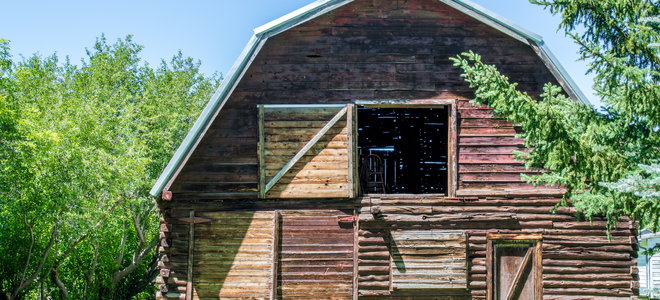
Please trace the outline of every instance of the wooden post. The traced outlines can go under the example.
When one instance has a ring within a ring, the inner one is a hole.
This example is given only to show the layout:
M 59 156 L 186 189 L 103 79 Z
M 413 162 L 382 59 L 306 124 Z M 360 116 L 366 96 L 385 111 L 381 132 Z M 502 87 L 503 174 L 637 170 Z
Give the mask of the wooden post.
M 356 300 L 358 299 L 358 287 L 359 267 L 358 269 L 359 263 L 358 257 L 359 251 L 359 223 L 358 208 L 354 208 L 353 211 L 354 222 L 353 223 L 354 236 L 353 251 L 353 264 L 354 262 L 353 271 L 353 299 Z
M 257 145 L 259 169 L 258 172 L 258 182 L 259 198 L 265 198 L 265 163 L 264 152 L 265 148 L 264 127 L 264 105 L 258 105 L 258 145 Z
M 393 269 L 395 265 L 393 261 L 393 251 L 394 251 L 392 243 L 394 242 L 392 235 L 392 229 L 387 227 L 383 229 L 384 231 L 384 241 L 387 246 L 389 255 L 388 260 L 389 265 L 388 268 L 388 278 L 389 282 L 388 291 L 390 294 L 394 291 L 393 274 Z M 377 199 L 379 204 L 380 204 L 380 199 Z M 373 210 L 371 213 L 374 214 Z
M 535 247 L 534 260 L 534 266 L 536 274 L 535 274 L 537 279 L 535 287 L 536 300 L 540 300 L 544 297 L 542 296 L 543 290 L 543 278 L 542 255 L 542 240 L 537 240 Z
M 449 178 L 450 182 L 447 193 L 449 197 L 455 197 L 458 186 L 458 143 L 458 125 L 458 116 L 457 111 L 458 101 L 454 100 L 450 106 L 451 111 L 449 128 L 450 134 L 449 138 L 451 147 L 450 151 Z
M 487 295 L 486 299 L 489 300 L 495 299 L 493 297 L 493 274 L 494 270 L 493 261 L 493 252 L 494 252 L 492 239 L 487 238 L 486 267 L 487 275 L 486 273 L 487 289 Z
M 358 129 L 359 123 L 357 110 L 357 106 L 353 104 L 353 118 L 352 122 L 353 122 L 352 128 L 348 128 L 353 131 L 353 137 L 352 135 L 353 141 L 353 173 L 352 175 L 354 179 L 354 197 L 358 197 L 360 194 L 359 161 L 358 144 Z
M 278 280 L 279 258 L 279 246 L 280 220 L 279 222 L 280 216 L 280 212 L 275 209 L 273 219 L 274 217 L 273 224 L 273 248 L 272 259 L 273 257 L 272 266 L 272 281 L 270 297 L 271 300 L 277 299 L 278 289 Z
M 172 200 L 172 192 L 166 189 L 164 189 L 161 194 L 161 199 L 164 200 L 168 201 Z
M 356 179 L 354 169 L 357 163 L 355 160 L 355 147 L 356 141 L 354 140 L 356 136 L 354 133 L 355 124 L 354 123 L 354 105 L 350 104 L 347 104 L 347 115 L 346 117 L 348 133 L 348 168 L 349 174 L 348 183 L 352 190 L 349 193 L 348 197 L 356 197 L 356 186 L 355 182 L 360 181 Z
M 194 237 L 195 215 L 195 211 L 191 210 L 189 213 L 190 220 L 189 227 L 189 239 L 188 256 L 187 273 L 186 296 L 186 300 L 191 300 L 193 291 L 192 292 L 193 286 L 193 267 L 194 259 L 193 261 L 194 243 Z

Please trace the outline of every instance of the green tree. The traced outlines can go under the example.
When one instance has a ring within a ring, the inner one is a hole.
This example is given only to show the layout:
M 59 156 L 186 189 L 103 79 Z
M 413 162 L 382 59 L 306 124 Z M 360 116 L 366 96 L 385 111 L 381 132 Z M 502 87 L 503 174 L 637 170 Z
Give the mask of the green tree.
M 59 294 L 60 298 L 129 298 L 147 290 L 146 295 L 153 295 L 153 280 L 155 272 L 158 219 L 153 198 L 148 196 L 148 190 L 218 84 L 218 75 L 205 76 L 198 71 L 200 63 L 179 53 L 154 68 L 142 62 L 139 56 L 142 46 L 133 42 L 130 36 L 109 45 L 104 37 L 99 38 L 79 65 L 59 61 L 56 56 L 42 57 L 37 55 L 15 62 L 10 58 L 8 41 L 0 41 L 0 219 L 0 291 L 11 299 Z
M 533 149 L 529 154 L 519 154 L 529 168 L 544 168 L 549 172 L 527 179 L 536 184 L 563 185 L 568 191 L 565 198 L 587 217 L 605 215 L 611 224 L 622 216 L 638 219 L 642 226 L 658 230 L 660 223 L 659 165 L 660 151 L 660 93 L 658 68 L 660 61 L 658 48 L 652 46 L 660 40 L 658 23 L 649 22 L 651 17 L 660 15 L 660 7 L 656 1 L 645 0 L 633 1 L 609 0 L 564 0 L 544 1 L 530 0 L 533 3 L 541 5 L 562 16 L 560 26 L 580 47 L 581 58 L 589 63 L 589 71 L 595 74 L 594 89 L 605 105 L 600 111 L 567 98 L 559 87 L 547 83 L 542 94 L 537 97 L 517 91 L 517 85 L 504 76 L 493 66 L 484 64 L 478 54 L 470 52 L 453 58 L 454 63 L 464 71 L 463 77 L 476 90 L 474 102 L 491 106 L 497 115 L 508 119 L 521 126 L 527 146 Z

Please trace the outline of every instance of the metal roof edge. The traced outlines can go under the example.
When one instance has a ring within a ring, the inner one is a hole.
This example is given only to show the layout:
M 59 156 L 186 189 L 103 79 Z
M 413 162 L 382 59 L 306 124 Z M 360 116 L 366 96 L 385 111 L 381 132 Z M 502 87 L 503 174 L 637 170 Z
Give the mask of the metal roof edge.
M 573 94 L 579 101 L 588 106 L 592 105 L 591 103 L 566 70 L 553 53 L 544 41 L 537 43 L 537 45 L 541 52 L 541 55 L 547 57 L 547 61 L 552 65 L 548 66 L 555 69 L 561 79 L 563 79 L 566 84 L 565 88 L 569 90 L 568 92 Z
M 643 234 L 639 235 L 639 239 L 642 240 L 657 238 L 659 238 L 660 237 L 660 233 L 646 233 L 648 234 Z
M 592 105 L 586 96 L 577 85 L 549 48 L 541 36 L 522 27 L 491 11 L 479 5 L 468 0 L 438 0 L 465 13 L 490 26 L 515 38 L 528 45 L 538 47 L 537 55 L 540 55 L 542 60 L 551 70 L 561 83 L 563 82 L 562 87 L 567 90 L 568 94 L 586 105 Z
M 188 156 L 190 151 L 193 150 L 199 141 L 199 137 L 205 132 L 217 113 L 237 81 L 241 76 L 246 66 L 255 54 L 262 39 L 260 35 L 253 35 L 235 62 L 220 86 L 216 90 L 180 145 L 167 165 L 162 172 L 150 191 L 150 195 L 157 196 L 163 189 L 180 167 L 181 162 Z
M 323 14 L 345 4 L 352 2 L 354 0 L 318 0 L 314 2 L 274 20 L 254 29 L 254 35 L 273 35 L 313 18 L 321 14 Z
M 524 28 L 493 12 L 477 4 L 467 0 L 438 0 L 444 3 L 493 27 L 525 43 L 529 40 L 536 42 L 540 42 L 543 40 L 541 36 Z
M 262 44 L 271 36 L 345 4 L 352 2 L 354 0 L 318 0 L 310 4 L 255 29 L 252 37 L 229 71 L 226 77 L 213 95 L 196 121 L 154 184 L 149 193 L 153 196 L 157 196 L 168 184 L 180 169 L 182 163 L 196 147 L 203 135 L 216 116 L 231 92 Z

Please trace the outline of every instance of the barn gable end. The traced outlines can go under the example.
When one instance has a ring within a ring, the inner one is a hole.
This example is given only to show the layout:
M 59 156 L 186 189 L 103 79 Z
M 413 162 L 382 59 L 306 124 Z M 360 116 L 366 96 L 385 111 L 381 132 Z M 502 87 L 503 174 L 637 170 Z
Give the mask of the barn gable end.
M 512 157 L 515 150 L 525 150 L 513 124 L 494 117 L 491 109 L 468 103 L 473 93 L 448 58 L 472 49 L 531 95 L 538 95 L 547 81 L 562 86 L 568 95 L 580 102 L 583 98 L 539 38 L 463 0 L 356 0 L 352 1 L 319 1 L 260 28 L 152 190 L 152 195 L 169 195 L 158 202 L 163 214 L 160 289 L 161 298 L 261 298 L 334 299 L 436 297 L 456 299 L 511 297 L 515 299 L 630 298 L 636 291 L 634 222 L 624 220 L 608 242 L 602 218 L 588 223 L 575 218 L 573 209 L 563 208 L 550 212 L 564 194 L 560 188 L 531 186 L 520 179 L 520 173 L 534 173 Z M 601 283 L 592 282 L 603 275 Z

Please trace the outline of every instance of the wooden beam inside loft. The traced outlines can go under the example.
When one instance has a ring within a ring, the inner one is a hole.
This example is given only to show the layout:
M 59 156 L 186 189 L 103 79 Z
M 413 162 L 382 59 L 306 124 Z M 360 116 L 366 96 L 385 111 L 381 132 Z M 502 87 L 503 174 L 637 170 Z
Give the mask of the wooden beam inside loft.
M 186 291 L 185 300 L 191 300 L 193 297 L 193 291 L 192 293 L 193 285 L 193 267 L 194 261 L 193 257 L 194 251 L 194 235 L 195 221 L 194 223 L 195 215 L 195 210 L 190 210 L 189 214 L 189 218 L 194 221 L 189 223 L 188 248 L 187 274 Z
M 273 215 L 273 241 L 272 264 L 272 270 L 270 292 L 270 299 L 272 300 L 277 299 L 278 295 L 278 281 L 279 259 L 278 252 L 279 254 L 279 244 L 280 222 L 280 211 L 276 210 Z
M 264 123 L 264 105 L 258 105 L 258 152 L 259 174 L 259 180 L 258 184 L 259 192 L 259 197 L 264 199 L 265 195 L 265 159 L 264 154 L 265 150 Z

